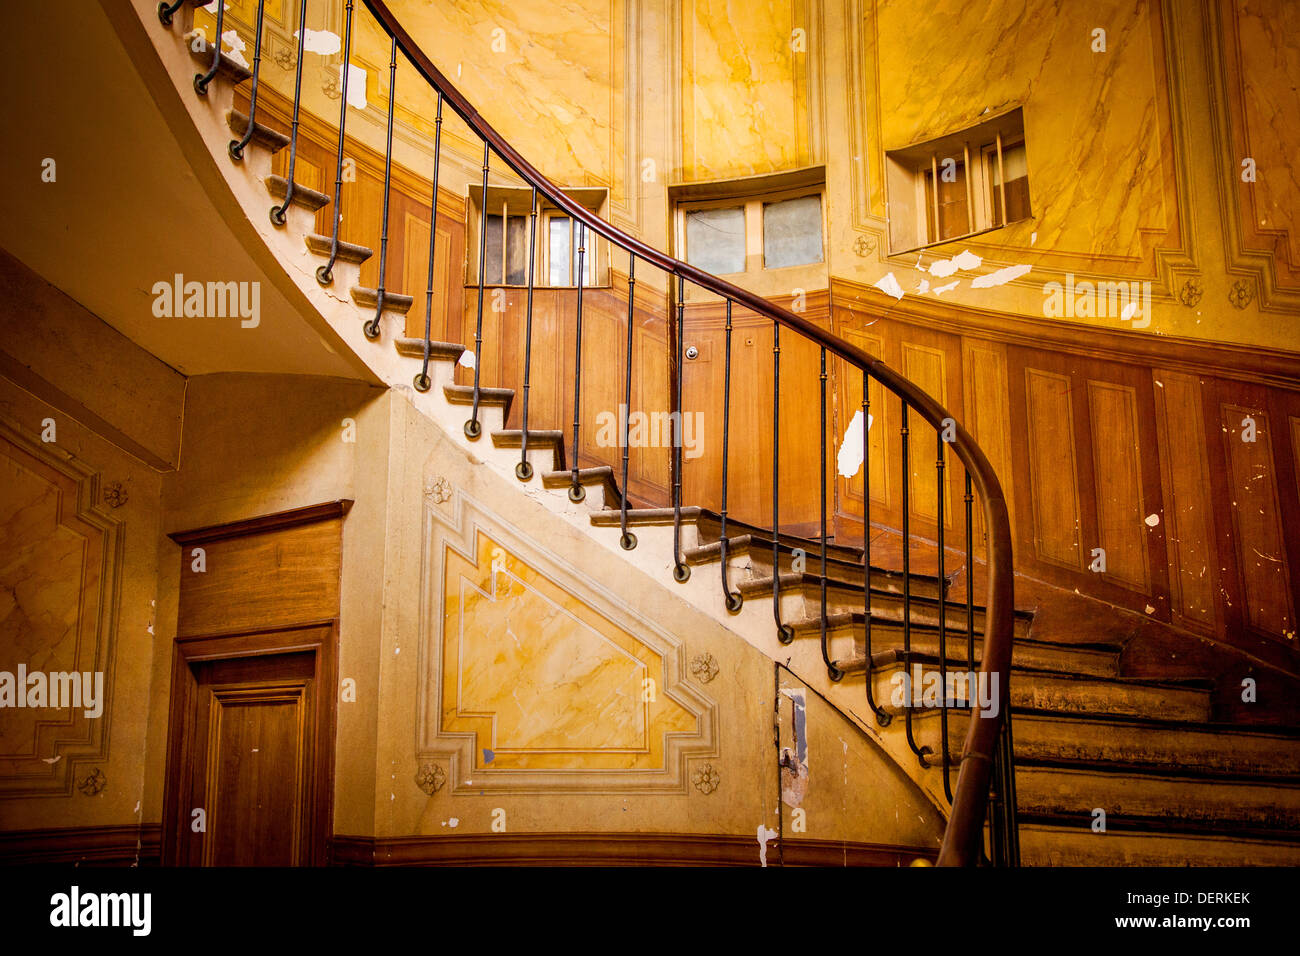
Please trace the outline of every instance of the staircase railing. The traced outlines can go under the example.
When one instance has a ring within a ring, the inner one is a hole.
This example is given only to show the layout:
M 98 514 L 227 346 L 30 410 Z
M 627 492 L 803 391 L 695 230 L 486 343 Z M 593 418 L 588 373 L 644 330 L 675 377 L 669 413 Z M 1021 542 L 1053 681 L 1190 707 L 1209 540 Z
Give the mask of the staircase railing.
M 676 324 L 669 327 L 676 410 L 671 468 L 675 580 L 685 582 L 691 575 L 682 550 L 682 451 L 683 348 L 687 283 L 721 297 L 726 305 L 723 454 L 728 455 L 732 314 L 735 305 L 773 321 L 773 599 L 777 635 L 783 644 L 794 640 L 794 630 L 782 620 L 778 505 L 781 330 L 792 332 L 820 348 L 820 636 L 822 657 L 832 681 L 845 675 L 829 654 L 827 616 L 826 358 L 830 353 L 861 373 L 864 492 L 863 602 L 867 701 L 881 726 L 892 718 L 872 697 L 872 585 L 870 503 L 869 383 L 874 380 L 899 399 L 901 407 L 903 594 L 903 665 L 912 677 L 911 623 L 910 412 L 936 430 L 938 621 L 943 786 L 952 804 L 938 859 L 940 865 L 976 865 L 984 859 L 984 823 L 989 822 L 989 854 L 994 864 L 1018 863 L 1009 686 L 1014 623 L 1012 549 L 1007 505 L 993 468 L 970 434 L 933 397 L 878 359 L 787 309 L 652 247 L 603 220 L 551 182 L 494 129 L 425 54 L 382 0 L 361 0 L 391 41 L 390 83 L 394 82 L 398 50 L 438 96 L 423 364 L 413 383 L 419 391 L 428 391 L 434 259 L 433 234 L 436 221 L 443 107 L 450 107 L 483 143 L 482 208 L 486 212 L 489 171 L 493 154 L 532 190 L 521 448 L 518 478 L 530 480 L 528 414 L 538 197 L 569 215 L 577 226 L 577 277 L 572 469 L 568 497 L 577 502 L 585 497 L 578 466 L 582 397 L 581 363 L 584 269 L 588 230 L 628 255 L 628 326 L 626 397 L 631 406 L 632 314 L 638 261 L 675 279 Z M 975 667 L 973 501 L 979 495 L 985 532 L 987 573 L 980 680 L 997 689 L 996 707 L 980 708 L 967 699 L 969 722 L 955 787 L 950 787 L 948 732 L 948 611 L 947 592 L 944 515 L 946 451 L 950 448 L 965 469 L 965 609 L 966 664 Z M 292 158 L 296 151 L 303 62 L 301 52 L 306 2 L 301 1 L 288 193 L 271 217 L 280 226 L 293 193 Z M 727 609 L 739 612 L 743 598 L 728 586 L 727 470 L 724 465 L 721 494 L 721 582 Z M 256 107 L 264 8 L 258 3 L 248 134 L 229 151 L 236 160 L 250 137 Z M 624 416 L 620 543 L 626 551 L 636 547 L 636 536 L 628 530 L 627 459 L 629 416 Z M 388 192 L 391 184 L 393 101 L 390 91 L 387 122 L 382 258 L 386 253 Z M 475 356 L 482 356 L 485 225 L 480 240 Z M 338 248 L 340 173 L 335 182 L 331 263 L 317 271 L 318 282 L 328 285 Z M 472 412 L 463 430 L 471 440 L 480 437 L 480 373 L 475 361 Z M 932 748 L 915 743 L 911 700 L 904 708 L 907 742 L 923 766 L 931 766 Z M 376 337 L 384 310 L 384 274 L 381 260 L 377 310 L 365 333 Z M 222 59 L 218 40 L 209 72 L 196 78 L 195 90 L 203 96 Z M 345 87 L 340 113 L 337 169 L 342 170 L 347 99 Z M 347 0 L 345 51 L 350 49 L 355 0 Z M 184 0 L 158 7 L 165 24 Z M 218 0 L 217 23 L 223 22 L 224 0 Z

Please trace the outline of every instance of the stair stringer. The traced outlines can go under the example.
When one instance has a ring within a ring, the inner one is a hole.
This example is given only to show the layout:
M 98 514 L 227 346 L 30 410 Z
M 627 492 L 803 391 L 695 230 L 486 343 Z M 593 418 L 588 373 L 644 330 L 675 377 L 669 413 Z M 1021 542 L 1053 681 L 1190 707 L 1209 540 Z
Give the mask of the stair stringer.
M 885 752 L 946 819 L 950 809 L 939 770 L 923 766 L 910 749 L 901 717 L 882 728 L 870 717 L 861 677 L 830 681 L 817 641 L 797 639 L 788 647 L 778 641 L 770 601 L 745 602 L 738 614 L 726 610 L 719 577 L 699 567 L 683 585 L 673 582 L 673 526 L 637 526 L 638 547 L 626 552 L 619 546 L 619 529 L 592 527 L 590 514 L 604 505 L 601 491 L 590 487 L 584 503 L 570 503 L 564 489 L 545 489 L 541 475 L 553 468 L 550 449 L 530 449 L 533 477 L 522 483 L 514 475 L 519 451 L 493 447 L 489 433 L 504 426 L 501 408 L 481 408 L 482 437 L 472 442 L 462 432 L 468 409 L 448 403 L 441 389 L 454 381 L 455 364 L 443 358 L 430 362 L 431 389 L 421 393 L 411 385 L 421 363 L 399 353 L 395 331 L 386 325 L 378 339 L 368 340 L 362 327 L 373 314 L 356 306 L 350 291 L 359 284 L 360 265 L 338 261 L 330 287 L 318 283 L 315 270 L 326 261 L 309 250 L 305 237 L 315 232 L 315 214 L 304 208 L 290 207 L 285 227 L 272 226 L 268 213 L 275 201 L 264 180 L 271 174 L 271 155 L 253 142 L 238 164 L 226 152 L 232 136 L 227 117 L 234 103 L 234 88 L 220 77 L 209 86 L 206 98 L 195 94 L 192 83 L 196 65 L 184 40 L 180 16 L 170 29 L 159 24 L 155 0 L 132 0 L 129 9 L 104 0 L 103 6 L 135 62 L 197 176 L 231 230 L 331 350 L 357 358 L 369 377 L 401 391 L 416 409 L 433 422 L 475 462 L 516 484 L 519 492 L 581 530 L 584 535 L 662 592 L 663 598 L 693 608 L 788 669 L 827 700 Z M 683 521 L 680 546 L 683 550 L 697 545 L 694 527 Z

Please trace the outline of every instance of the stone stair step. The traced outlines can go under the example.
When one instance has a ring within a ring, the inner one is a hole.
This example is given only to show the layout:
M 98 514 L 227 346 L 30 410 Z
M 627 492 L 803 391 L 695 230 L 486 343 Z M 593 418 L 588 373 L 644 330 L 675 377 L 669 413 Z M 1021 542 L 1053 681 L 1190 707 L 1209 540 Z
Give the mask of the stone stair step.
M 396 315 L 406 315 L 414 302 L 413 297 L 394 292 L 390 290 L 385 290 L 384 299 L 384 312 Z M 370 288 L 355 286 L 351 290 L 352 299 L 360 308 L 372 310 L 378 306 L 378 291 Z
M 1069 674 L 1015 670 L 1009 679 L 1012 707 L 1052 711 L 1056 713 L 1156 718 L 1204 722 L 1210 718 L 1210 688 L 1206 686 L 1116 677 L 1102 678 Z M 907 707 L 892 705 L 890 701 L 905 669 L 901 651 L 887 651 L 872 656 L 873 695 L 877 703 L 892 713 L 903 713 Z M 939 674 L 938 659 L 913 652 L 912 657 L 912 674 L 920 673 L 926 681 L 930 673 Z M 846 673 L 861 677 L 865 671 L 865 659 L 835 662 Z M 922 694 L 925 684 L 917 684 L 914 677 L 912 693 L 915 698 Z M 937 708 L 913 707 L 913 715 Z M 958 692 L 958 707 L 964 706 L 966 694 Z M 947 674 L 965 673 L 963 668 L 959 671 L 949 670 Z
M 650 509 L 628 509 L 627 518 L 629 527 L 638 526 L 671 525 L 674 523 L 674 508 L 652 508 Z M 590 520 L 593 525 L 599 527 L 620 527 L 620 512 L 616 511 L 593 512 Z M 701 509 L 697 507 L 682 507 L 680 511 L 682 524 L 694 524 L 700 515 Z
M 465 350 L 461 344 L 435 341 L 430 343 L 430 354 L 431 360 L 457 362 Z M 401 356 L 423 360 L 425 340 L 421 338 L 397 338 L 394 343 L 398 352 Z
M 730 521 L 727 552 L 730 567 L 742 574 L 736 581 L 757 577 L 771 577 L 773 564 L 771 535 L 753 534 L 731 535 Z M 840 557 L 832 558 L 828 552 L 828 578 L 850 586 L 861 587 L 863 577 L 860 552 L 854 561 Z M 698 565 L 720 562 L 721 540 L 712 540 L 683 552 L 687 564 Z M 902 572 L 872 565 L 871 574 L 872 586 L 902 593 L 904 580 Z M 936 577 L 913 573 L 910 577 L 913 594 L 937 597 L 939 589 Z M 778 545 L 782 573 L 791 573 L 794 546 L 782 540 Z M 805 551 L 806 569 L 820 571 L 820 551 Z
M 552 451 L 554 464 L 552 471 L 563 471 L 565 467 L 565 442 L 563 430 L 537 430 L 529 429 L 527 441 L 530 450 L 548 448 Z M 516 429 L 491 431 L 492 442 L 496 448 L 522 448 L 523 430 Z
M 1057 761 L 1195 773 L 1203 775 L 1256 776 L 1275 778 L 1300 776 L 1300 728 L 1259 728 L 1234 725 L 1062 713 L 1012 707 L 1015 759 L 1031 762 Z M 968 714 L 949 711 L 950 750 L 959 754 L 967 729 Z M 938 744 L 938 723 L 934 720 L 931 745 Z M 934 711 L 913 711 L 927 722 Z
M 503 411 L 503 421 L 508 418 L 515 391 L 509 388 L 487 387 L 479 386 L 479 406 L 501 407 Z M 443 393 L 450 405 L 473 406 L 474 386 L 449 384 L 443 387 Z
M 255 121 L 253 125 L 253 135 L 250 142 L 266 149 L 273 154 L 290 145 L 290 137 Z M 248 117 L 241 112 L 231 109 L 227 114 L 227 124 L 236 138 L 241 140 L 247 131 L 248 125 Z
M 1300 843 L 1286 838 L 1245 838 L 1232 834 L 1108 830 L 1105 834 L 1093 833 L 1088 825 L 1070 827 L 1026 820 L 1019 827 L 1019 840 L 1022 866 L 1294 866 L 1300 864 Z
M 1108 677 L 1118 676 L 1120 645 L 1076 645 L 1017 638 L 1013 645 L 1013 668 Z M 855 653 L 859 658 L 865 652 L 864 627 L 865 616 L 861 612 L 833 614 L 828 619 L 828 635 L 848 634 L 852 637 Z M 902 622 L 872 617 L 872 656 L 903 646 Z M 913 652 L 938 658 L 939 636 L 937 627 L 913 623 L 910 644 Z M 964 627 L 958 631 L 948 630 L 946 638 L 946 655 L 950 666 L 959 664 L 966 666 L 967 639 Z M 818 639 L 820 635 L 820 622 L 815 616 L 788 622 L 798 637 Z M 983 655 L 983 636 L 977 632 L 975 640 L 975 659 L 977 666 Z
M 600 486 L 602 490 L 604 506 L 608 508 L 619 508 L 621 497 L 612 466 L 605 465 L 579 469 L 578 478 L 581 486 Z M 566 489 L 572 486 L 573 471 L 555 470 L 543 474 L 544 487 L 556 489 Z
M 373 250 L 363 246 L 339 240 L 338 245 L 338 261 L 357 264 L 363 263 L 373 255 Z M 309 234 L 304 238 L 308 247 L 314 254 L 327 257 L 331 254 L 332 244 L 332 237 L 316 234 Z
M 314 212 L 322 208 L 330 202 L 330 198 L 325 194 L 295 182 L 291 204 L 304 208 Z M 288 187 L 288 180 L 278 175 L 266 176 L 265 183 L 270 194 L 278 200 L 283 201 Z
M 1246 828 L 1261 831 L 1300 830 L 1300 781 L 1293 777 L 1282 780 L 1239 779 L 1110 769 L 1086 766 L 1039 765 L 1019 762 L 1015 773 L 1018 812 L 1037 817 L 1074 818 L 1082 826 L 1090 828 L 1095 807 L 1105 810 L 1107 825 L 1133 828 L 1161 821 L 1238 830 Z
M 238 85 L 251 77 L 251 70 L 239 64 L 227 52 L 222 51 L 219 55 L 217 76 L 233 84 Z M 185 42 L 191 52 L 192 58 L 202 64 L 204 75 L 210 69 L 213 57 L 212 44 L 200 33 Z

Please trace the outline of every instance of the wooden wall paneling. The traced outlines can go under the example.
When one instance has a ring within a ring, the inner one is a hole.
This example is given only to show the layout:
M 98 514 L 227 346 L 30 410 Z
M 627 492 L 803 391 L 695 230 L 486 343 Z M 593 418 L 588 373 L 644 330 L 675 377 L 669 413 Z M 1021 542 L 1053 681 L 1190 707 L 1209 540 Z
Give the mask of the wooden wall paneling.
M 1103 577 L 1148 595 L 1151 589 L 1151 573 L 1146 542 L 1147 517 L 1153 515 L 1157 523 L 1161 518 L 1159 511 L 1153 512 L 1143 495 L 1141 451 L 1138 432 L 1136 389 L 1128 386 L 1089 378 L 1086 382 L 1086 400 L 1090 427 L 1092 471 L 1096 509 L 1097 543 L 1106 551 L 1106 570 Z
M 437 228 L 433 284 L 433 320 L 430 325 L 431 340 L 463 343 L 463 302 L 464 288 L 459 271 L 464 257 L 464 224 L 451 220 L 450 210 L 444 209 L 441 203 Z M 399 267 L 405 292 L 415 299 L 406 317 L 405 334 L 409 337 L 421 338 L 424 334 L 426 295 L 428 287 L 428 240 L 429 222 L 428 211 L 424 209 L 407 210 L 403 214 L 403 255 Z
M 633 355 L 632 410 L 668 409 L 670 405 L 668 390 L 668 343 L 666 319 L 661 316 L 644 314 L 638 310 L 634 317 L 637 324 L 633 332 Z M 629 494 L 656 506 L 667 506 L 671 501 L 669 449 L 642 446 L 631 449 L 629 457 Z
M 936 399 L 959 421 L 963 418 L 961 372 L 961 347 L 959 338 L 926 330 L 909 329 L 906 339 L 900 339 L 903 374 Z M 918 415 L 909 413 L 910 465 L 910 503 L 913 519 L 919 519 L 918 531 L 936 539 L 938 498 L 937 447 L 938 431 Z M 961 500 L 963 490 L 959 487 L 954 495 L 954 482 L 960 469 L 954 466 L 956 460 L 950 449 L 945 449 L 944 489 L 945 543 L 952 543 L 950 535 L 958 526 L 953 505 Z
M 1086 568 L 1080 530 L 1082 518 L 1078 478 L 1079 470 L 1073 410 L 1069 395 L 1072 384 L 1070 376 L 1021 364 L 1019 369 L 1024 391 L 1012 401 L 1013 434 L 1024 437 L 1016 446 L 1018 461 L 1016 482 L 1028 492 L 1022 496 L 1020 511 L 1021 547 L 1038 562 L 1070 571 L 1080 571 Z
M 1006 348 L 1002 343 L 968 338 L 963 340 L 962 367 L 964 425 L 980 445 L 997 475 L 1007 502 L 1014 542 L 1016 530 L 1015 484 L 1012 466 L 1012 431 L 1010 419 Z M 982 544 L 986 531 L 981 505 L 977 497 L 973 503 L 974 527 L 974 541 L 977 553 L 982 553 Z M 964 496 L 964 471 L 958 467 L 954 476 Z
M 324 520 L 282 528 L 210 540 L 188 534 L 172 536 L 182 547 L 180 557 L 182 563 L 177 635 L 208 634 L 272 627 L 336 617 L 339 605 L 340 553 L 340 521 Z M 194 547 L 204 548 L 204 571 L 195 571 L 192 553 Z
M 868 431 L 871 495 L 871 520 L 880 523 L 893 522 L 898 504 L 893 495 L 899 481 L 890 460 L 897 460 L 898 400 L 873 378 L 868 385 L 869 414 L 872 419 Z M 853 476 L 846 478 L 837 474 L 837 533 L 846 539 L 860 537 L 863 512 L 863 471 L 861 466 Z M 864 316 L 846 309 L 837 309 L 835 313 L 836 333 L 872 356 L 883 358 L 886 334 L 877 322 L 867 322 Z M 836 458 L 854 414 L 861 411 L 861 372 L 837 361 L 834 365 L 837 402 L 842 412 L 834 449 Z
M 622 467 L 622 430 L 619 410 L 625 395 L 627 344 L 626 291 L 620 295 L 607 288 L 594 288 L 584 291 L 581 413 L 579 436 L 581 459 L 583 466 L 604 465 Z M 601 428 L 601 421 L 614 423 L 612 428 Z
M 1218 427 L 1222 462 L 1216 494 L 1218 500 L 1220 555 L 1225 570 L 1224 579 L 1225 615 L 1231 624 L 1271 638 L 1288 642 L 1295 629 L 1293 588 L 1280 495 L 1293 478 L 1278 472 L 1275 443 L 1291 440 L 1288 425 L 1278 429 L 1263 388 L 1219 382 L 1214 389 L 1214 422 Z M 1243 440 L 1249 437 L 1248 419 L 1254 423 L 1255 441 Z
M 1214 528 L 1205 424 L 1202 410 L 1201 383 L 1197 376 L 1166 369 L 1153 369 L 1155 421 L 1161 464 L 1172 621 L 1178 625 L 1208 632 L 1218 631 L 1221 621 L 1219 590 L 1220 569 L 1215 553 Z

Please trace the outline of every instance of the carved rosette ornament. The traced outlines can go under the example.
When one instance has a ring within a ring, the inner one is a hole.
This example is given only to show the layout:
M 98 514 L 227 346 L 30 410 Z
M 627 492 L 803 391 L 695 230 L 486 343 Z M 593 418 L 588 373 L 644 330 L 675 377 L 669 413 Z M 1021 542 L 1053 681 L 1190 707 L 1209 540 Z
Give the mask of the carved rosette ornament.
M 720 775 L 710 762 L 695 768 L 692 774 L 692 782 L 696 789 L 706 795 L 710 794 L 716 790 L 720 783 Z
M 865 257 L 875 250 L 876 246 L 876 242 L 874 238 L 866 236 L 858 236 L 853 245 L 854 252 L 860 257 Z
M 330 72 L 326 72 L 322 81 L 322 91 L 329 99 L 337 99 L 341 94 L 337 75 Z
M 296 55 L 293 49 L 287 45 L 281 47 L 274 52 L 274 60 L 281 69 L 286 71 L 290 69 L 294 66 L 296 59 Z
M 425 495 L 431 501 L 438 504 L 448 501 L 452 496 L 452 487 L 445 477 L 439 476 L 433 476 L 426 480 L 425 489 Z
M 415 776 L 416 785 L 429 796 L 433 796 L 446 783 L 446 773 L 439 764 L 425 764 L 420 767 Z
M 77 788 L 83 795 L 91 796 L 97 795 L 105 789 L 107 781 L 106 776 L 100 768 L 96 767 L 87 777 L 77 783 Z
M 1202 281 L 1198 278 L 1193 277 L 1187 279 L 1183 284 L 1179 292 L 1179 301 L 1188 308 L 1196 306 L 1204 296 L 1204 287 Z
M 124 486 L 121 482 L 112 482 L 104 488 L 104 501 L 113 509 L 119 508 L 126 504 L 129 499 L 129 495 Z
M 695 656 L 690 663 L 690 671 L 693 676 L 702 683 L 708 683 L 712 681 L 719 671 L 719 666 L 715 658 L 707 652 Z
M 1248 281 L 1238 279 L 1234 281 L 1228 293 L 1228 298 L 1231 304 L 1239 310 L 1244 309 L 1252 301 L 1254 293 L 1253 287 Z

